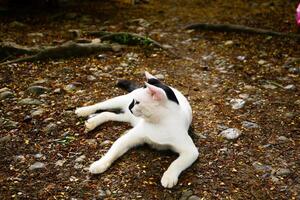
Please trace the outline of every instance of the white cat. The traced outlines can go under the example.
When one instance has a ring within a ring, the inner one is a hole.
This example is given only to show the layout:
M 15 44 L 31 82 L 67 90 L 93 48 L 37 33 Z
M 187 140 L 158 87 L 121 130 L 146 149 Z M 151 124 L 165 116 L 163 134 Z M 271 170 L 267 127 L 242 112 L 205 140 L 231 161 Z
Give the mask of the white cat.
M 108 169 L 112 163 L 131 148 L 146 143 L 159 150 L 168 149 L 178 153 L 179 157 L 174 161 L 164 173 L 161 180 L 162 187 L 170 188 L 177 184 L 178 178 L 181 172 L 191 165 L 198 157 L 199 153 L 192 140 L 188 134 L 188 130 L 191 124 L 192 118 L 192 111 L 190 105 L 185 97 L 177 90 L 167 86 L 146 71 L 145 73 L 147 80 L 145 87 L 136 89 L 125 95 L 119 96 L 97 104 L 76 109 L 75 113 L 79 116 L 88 116 L 99 110 L 107 110 L 88 119 L 85 124 L 87 131 L 92 130 L 99 125 L 108 121 L 114 121 L 129 122 L 133 127 L 116 141 L 105 155 L 99 160 L 93 163 L 89 169 L 91 173 L 96 174 L 102 173 Z M 117 114 L 108 110 L 120 109 L 123 111 Z

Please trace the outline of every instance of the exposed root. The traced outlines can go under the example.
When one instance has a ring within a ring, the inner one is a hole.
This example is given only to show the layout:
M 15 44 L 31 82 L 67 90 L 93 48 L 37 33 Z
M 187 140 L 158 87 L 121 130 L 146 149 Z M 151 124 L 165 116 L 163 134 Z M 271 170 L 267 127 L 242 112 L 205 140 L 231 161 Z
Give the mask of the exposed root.
M 241 25 L 227 24 L 214 24 L 202 23 L 198 23 L 196 24 L 192 24 L 185 27 L 185 29 L 204 30 L 220 32 L 233 32 L 240 33 L 259 34 L 268 35 L 272 36 L 287 37 L 291 38 L 300 39 L 300 35 L 298 34 L 288 33 L 278 32 L 266 29 L 254 28 Z
M 162 44 L 146 36 L 143 36 L 135 33 L 125 32 L 116 32 L 98 31 L 94 31 L 92 32 L 87 32 L 88 35 L 93 36 L 99 37 L 102 40 L 107 40 L 115 42 L 122 44 L 131 45 L 136 45 L 149 46 L 153 45 L 155 47 L 161 48 L 169 53 L 174 57 L 178 58 L 179 56 L 173 51 Z
M 58 46 L 51 47 L 47 47 L 38 51 L 33 55 L 15 59 L 13 60 L 0 63 L 0 65 L 4 65 L 13 63 L 29 61 L 33 61 L 51 59 L 56 59 L 74 57 L 84 56 L 87 55 L 103 51 L 107 51 L 112 50 L 112 48 L 110 44 L 97 42 L 85 43 L 76 43 L 72 41 L 70 41 Z

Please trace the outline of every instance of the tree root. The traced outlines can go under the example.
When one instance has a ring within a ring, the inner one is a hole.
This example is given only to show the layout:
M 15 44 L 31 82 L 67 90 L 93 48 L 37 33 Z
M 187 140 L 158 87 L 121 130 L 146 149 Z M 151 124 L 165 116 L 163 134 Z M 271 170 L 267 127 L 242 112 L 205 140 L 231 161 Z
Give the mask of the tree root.
M 106 40 L 116 42 L 120 44 L 133 45 L 149 46 L 152 45 L 155 47 L 161 48 L 169 53 L 174 57 L 178 58 L 179 56 L 173 51 L 171 49 L 148 37 L 140 35 L 135 33 L 125 32 L 116 32 L 98 31 L 94 31 L 85 33 L 91 36 L 95 36 L 98 37 L 102 40 Z
M 288 33 L 278 32 L 266 29 L 254 28 L 241 25 L 227 24 L 211 24 L 203 23 L 200 23 L 196 24 L 192 24 L 185 27 L 185 29 L 204 30 L 220 32 L 233 32 L 240 33 L 259 34 L 268 35 L 272 36 L 287 37 L 291 38 L 300 39 L 300 35 L 298 34 Z
M 28 54 L 35 54 L 33 55 L 24 57 L 0 63 L 0 65 L 4 65 L 13 63 L 29 61 L 33 61 L 50 59 L 54 59 L 65 58 L 83 56 L 95 53 L 102 51 L 108 51 L 112 50 L 112 46 L 110 44 L 97 42 L 85 43 L 78 43 L 71 41 L 58 46 L 41 48 L 39 49 L 35 49 L 31 51 L 30 50 L 26 51 L 20 51 L 23 49 L 27 49 L 27 47 L 22 47 L 21 45 L 18 51 Z
M 1 57 L 5 57 L 13 55 L 21 55 L 26 54 L 31 55 L 35 54 L 41 50 L 39 47 L 28 47 L 19 45 L 13 42 L 1 42 L 0 45 L 0 53 Z

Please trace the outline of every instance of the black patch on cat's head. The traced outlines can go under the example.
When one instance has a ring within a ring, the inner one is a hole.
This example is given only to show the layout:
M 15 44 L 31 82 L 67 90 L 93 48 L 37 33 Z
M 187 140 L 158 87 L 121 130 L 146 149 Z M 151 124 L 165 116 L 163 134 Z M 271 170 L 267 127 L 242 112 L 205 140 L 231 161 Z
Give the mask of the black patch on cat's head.
M 160 81 L 158 79 L 152 78 L 150 79 L 148 79 L 147 83 L 160 88 L 164 90 L 167 96 L 167 97 L 169 100 L 174 102 L 178 104 L 179 106 L 179 102 L 175 94 L 171 88 L 166 85 L 165 85 Z

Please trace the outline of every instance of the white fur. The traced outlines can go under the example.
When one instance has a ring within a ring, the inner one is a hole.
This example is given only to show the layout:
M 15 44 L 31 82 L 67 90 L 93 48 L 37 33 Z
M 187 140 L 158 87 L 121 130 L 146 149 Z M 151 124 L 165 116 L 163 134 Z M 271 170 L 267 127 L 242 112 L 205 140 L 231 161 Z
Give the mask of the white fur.
M 190 105 L 185 97 L 177 90 L 172 88 L 179 102 L 179 105 L 172 101 L 168 100 L 165 93 L 162 89 L 152 85 L 146 84 L 147 88 L 140 88 L 135 90 L 128 94 L 120 96 L 89 106 L 77 108 L 75 112 L 78 116 L 88 116 L 99 110 L 122 109 L 125 113 L 117 114 L 110 112 L 103 112 L 92 117 L 86 121 L 85 125 L 87 131 L 91 131 L 102 123 L 109 121 L 119 121 L 131 123 L 133 128 L 119 138 L 102 158 L 91 165 L 89 169 L 91 173 L 95 174 L 102 173 L 108 169 L 113 162 L 125 153 L 131 148 L 146 143 L 157 149 L 170 149 L 178 153 L 179 157 L 174 161 L 164 173 L 161 180 L 161 184 L 166 188 L 170 188 L 177 184 L 178 178 L 181 172 L 191 165 L 198 157 L 198 151 L 188 133 L 188 129 L 192 120 L 192 111 Z M 131 113 L 128 107 L 133 100 L 140 102 L 134 106 Z M 146 78 L 155 78 L 154 76 L 146 72 Z

